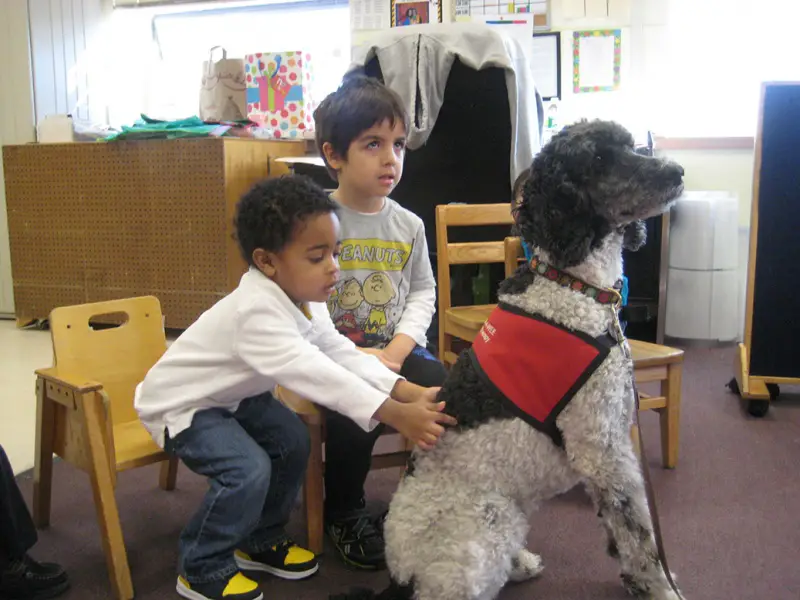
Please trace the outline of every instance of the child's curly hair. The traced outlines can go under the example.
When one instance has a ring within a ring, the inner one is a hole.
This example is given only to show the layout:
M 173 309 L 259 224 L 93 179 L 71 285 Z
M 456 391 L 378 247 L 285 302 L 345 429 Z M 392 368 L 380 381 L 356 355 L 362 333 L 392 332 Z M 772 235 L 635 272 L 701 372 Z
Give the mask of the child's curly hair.
M 309 178 L 298 175 L 289 175 L 262 181 L 256 184 L 238 201 L 234 223 L 236 236 L 242 256 L 248 264 L 253 265 L 253 251 L 258 248 L 273 252 L 280 252 L 292 238 L 299 226 L 311 216 L 335 212 L 337 207 L 326 192 Z

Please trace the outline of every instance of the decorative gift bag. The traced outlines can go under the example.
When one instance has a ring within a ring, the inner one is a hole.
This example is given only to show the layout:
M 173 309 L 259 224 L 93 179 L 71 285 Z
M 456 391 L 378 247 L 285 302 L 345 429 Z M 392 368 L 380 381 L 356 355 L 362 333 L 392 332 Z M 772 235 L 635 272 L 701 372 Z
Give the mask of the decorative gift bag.
M 246 119 L 246 89 L 244 77 L 244 59 L 228 59 L 226 49 L 216 46 L 209 51 L 209 60 L 203 62 L 203 72 L 200 96 L 199 117 L 205 121 L 237 121 Z M 217 61 L 212 60 L 215 49 L 220 49 L 223 57 Z
M 312 115 L 314 106 L 311 94 L 312 74 L 310 53 L 297 51 L 259 53 L 245 56 L 245 71 L 247 91 L 247 117 L 261 126 L 272 130 L 274 138 L 301 138 L 313 129 Z

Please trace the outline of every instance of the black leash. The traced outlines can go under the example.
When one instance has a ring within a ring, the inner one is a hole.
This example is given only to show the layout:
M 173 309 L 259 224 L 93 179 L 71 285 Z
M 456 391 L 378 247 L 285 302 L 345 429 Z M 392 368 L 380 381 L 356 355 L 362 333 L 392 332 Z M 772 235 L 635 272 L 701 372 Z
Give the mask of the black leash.
M 684 600 L 684 597 L 674 581 L 670 570 L 668 566 L 666 554 L 664 547 L 659 518 L 655 499 L 655 495 L 651 481 L 649 467 L 646 455 L 641 428 L 639 428 L 639 416 L 640 397 L 635 380 L 635 376 L 633 376 L 632 381 L 635 400 L 635 406 L 636 424 L 638 432 L 638 440 L 640 463 L 641 469 L 643 476 L 647 501 L 653 529 L 659 560 L 664 571 L 668 582 L 673 590 L 681 600 Z

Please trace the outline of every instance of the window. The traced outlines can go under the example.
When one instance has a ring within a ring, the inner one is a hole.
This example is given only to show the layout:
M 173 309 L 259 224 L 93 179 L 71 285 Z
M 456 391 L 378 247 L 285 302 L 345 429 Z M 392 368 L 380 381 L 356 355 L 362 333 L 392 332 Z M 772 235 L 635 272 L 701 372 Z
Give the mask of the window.
M 784 80 L 800 81 L 800 64 L 794 42 L 796 25 L 800 20 L 800 3 L 795 0 L 762 0 L 755 4 L 738 0 L 671 0 L 662 43 L 653 46 L 646 65 L 646 80 L 651 84 L 642 89 L 644 101 L 652 105 L 653 128 L 660 133 L 676 137 L 700 137 L 755 136 L 761 84 L 765 81 Z
M 208 58 L 210 49 L 215 46 L 224 46 L 229 58 L 241 58 L 247 54 L 259 52 L 301 50 L 312 53 L 314 80 L 312 95 L 317 103 L 336 88 L 350 63 L 350 21 L 347 0 L 292 0 L 277 2 L 234 7 L 207 4 L 188 11 L 186 7 L 117 10 L 114 15 L 118 56 L 117 65 L 111 72 L 119 71 L 122 65 L 128 65 L 127 73 L 109 93 L 113 95 L 110 121 L 115 124 L 129 124 L 143 112 L 155 118 L 178 119 L 197 114 L 202 64 Z M 140 85 L 141 95 L 130 92 Z

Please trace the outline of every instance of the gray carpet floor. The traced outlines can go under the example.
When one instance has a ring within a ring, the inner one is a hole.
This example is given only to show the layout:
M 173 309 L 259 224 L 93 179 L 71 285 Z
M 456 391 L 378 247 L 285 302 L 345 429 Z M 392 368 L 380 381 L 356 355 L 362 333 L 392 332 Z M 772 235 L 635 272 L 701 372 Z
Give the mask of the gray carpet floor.
M 643 425 L 670 563 L 688 600 L 800 600 L 800 396 L 787 389 L 765 418 L 758 420 L 748 417 L 740 400 L 724 388 L 732 373 L 733 348 L 688 349 L 684 369 L 681 453 L 678 468 L 668 472 L 661 468 L 657 416 L 645 415 Z M 506 587 L 500 600 L 621 600 L 626 597 L 619 584 L 615 562 L 605 554 L 603 532 L 585 495 L 579 489 L 544 506 L 533 520 L 528 547 L 542 554 L 547 569 L 539 580 Z M 157 468 L 146 468 L 120 475 L 117 495 L 137 600 L 175 599 L 176 541 L 182 526 L 196 507 L 205 489 L 205 482 L 182 467 L 176 492 L 166 493 L 157 488 Z M 64 463 L 55 465 L 52 527 L 43 532 L 33 554 L 41 559 L 60 561 L 68 569 L 74 585 L 67 600 L 90 600 L 111 598 L 88 478 Z M 265 599 L 321 600 L 352 585 L 383 586 L 387 580 L 386 572 L 366 573 L 346 569 L 329 547 L 318 575 L 302 583 L 263 578 Z M 377 509 L 388 501 L 399 476 L 397 470 L 372 473 L 368 483 L 369 498 Z M 291 524 L 291 531 L 303 540 L 302 515 L 296 511 Z M 20 476 L 20 484 L 28 501 L 31 493 L 30 473 Z

